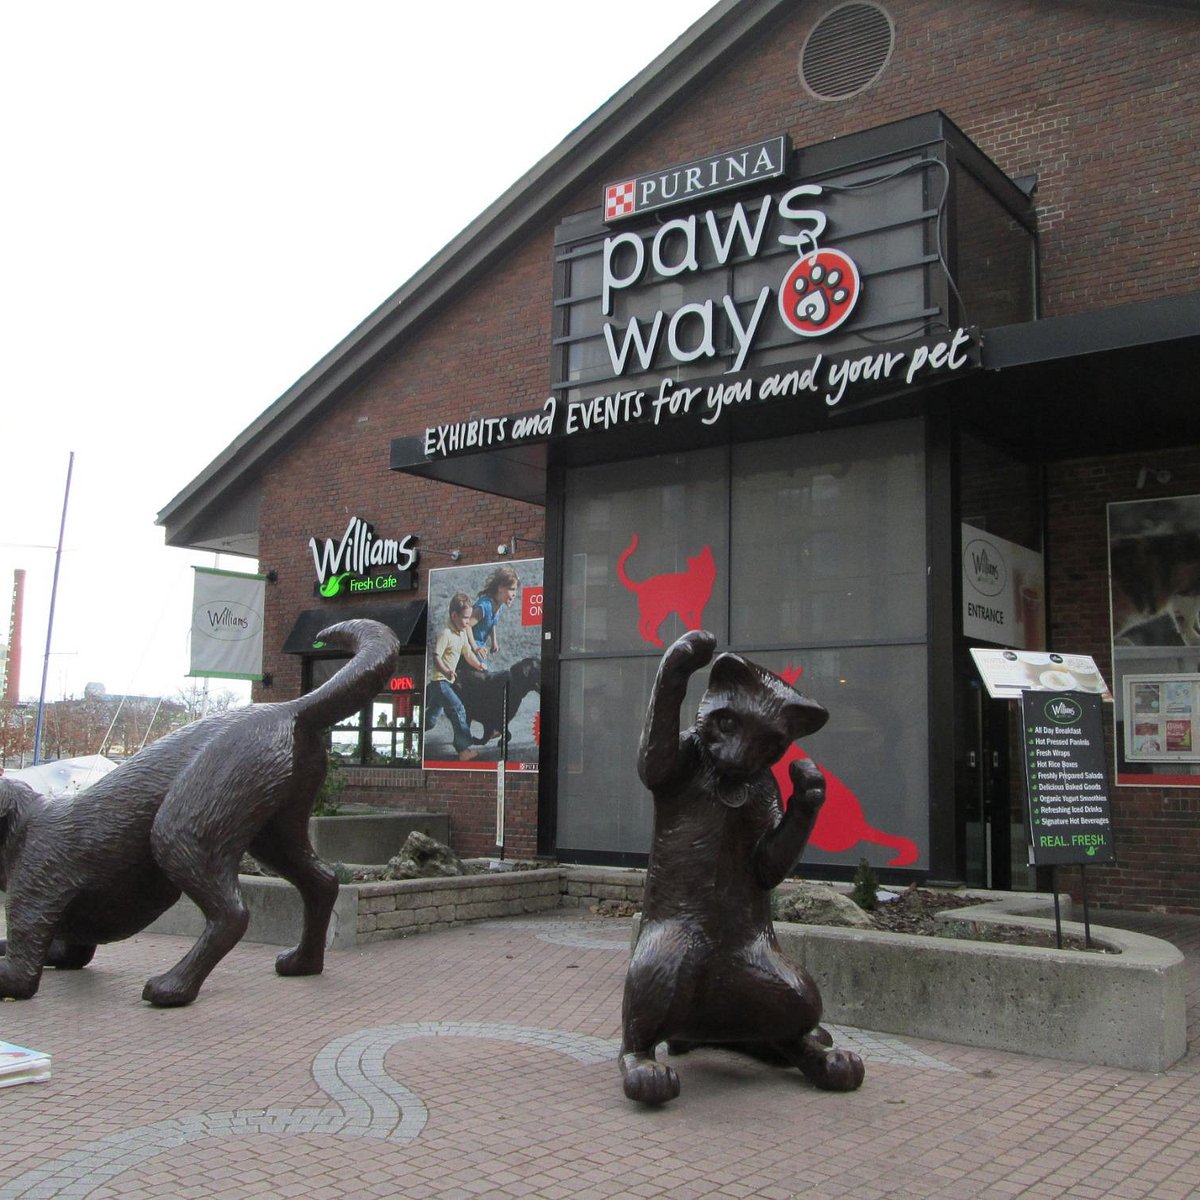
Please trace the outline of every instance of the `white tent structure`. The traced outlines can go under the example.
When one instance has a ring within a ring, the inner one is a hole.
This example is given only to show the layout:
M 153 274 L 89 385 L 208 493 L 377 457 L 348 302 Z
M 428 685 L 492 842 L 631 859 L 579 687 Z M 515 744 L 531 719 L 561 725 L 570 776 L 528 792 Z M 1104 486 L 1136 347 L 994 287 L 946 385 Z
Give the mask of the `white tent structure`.
M 48 762 L 25 768 L 4 771 L 4 778 L 22 781 L 44 796 L 59 796 L 75 794 L 116 768 L 118 764 L 101 755 L 89 755 Z

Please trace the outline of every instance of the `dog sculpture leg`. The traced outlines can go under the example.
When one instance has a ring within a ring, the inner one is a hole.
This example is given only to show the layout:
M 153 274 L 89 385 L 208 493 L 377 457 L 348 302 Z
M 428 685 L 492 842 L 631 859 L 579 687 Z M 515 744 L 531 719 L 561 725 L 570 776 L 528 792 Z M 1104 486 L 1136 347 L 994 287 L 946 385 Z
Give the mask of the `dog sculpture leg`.
M 213 777 L 217 764 L 202 754 L 169 790 L 154 821 L 150 837 L 152 855 L 167 878 L 198 906 L 206 921 L 205 928 L 191 950 L 170 970 L 147 981 L 142 998 L 161 1008 L 191 1004 L 212 969 L 242 939 L 250 919 L 239 888 L 238 870 L 242 856 L 264 816 L 249 802 L 232 814 L 208 802 L 209 791 L 218 795 L 226 785 Z
M 266 827 L 251 844 L 250 853 L 265 866 L 296 887 L 303 901 L 303 925 L 299 945 L 278 955 L 275 968 L 278 974 L 288 976 L 319 974 L 323 969 L 327 931 L 338 892 L 338 883 L 333 871 L 314 853 L 308 838 L 306 812 L 298 816 L 283 813 Z
M 37 993 L 43 970 L 54 942 L 54 931 L 70 899 L 69 895 L 46 891 L 38 895 L 36 904 L 30 904 L 15 888 L 9 892 L 6 913 L 8 936 L 3 946 L 4 955 L 0 960 L 0 998 L 28 999 Z
M 170 970 L 147 981 L 142 998 L 159 1007 L 171 1007 L 189 1004 L 195 999 L 201 986 L 214 967 L 242 939 L 249 922 L 249 914 L 241 895 L 237 875 L 237 864 L 212 863 L 193 874 L 173 870 L 179 863 L 162 862 L 164 870 L 199 907 L 206 921 L 204 930 L 190 951 Z

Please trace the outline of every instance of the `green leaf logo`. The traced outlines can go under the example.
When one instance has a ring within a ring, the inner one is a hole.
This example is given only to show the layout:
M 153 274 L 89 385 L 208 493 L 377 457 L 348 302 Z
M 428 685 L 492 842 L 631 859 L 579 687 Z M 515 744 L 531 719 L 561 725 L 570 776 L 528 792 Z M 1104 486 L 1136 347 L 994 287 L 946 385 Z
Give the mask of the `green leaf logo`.
M 326 598 L 331 598 L 339 594 L 342 589 L 342 583 L 349 576 L 350 572 L 346 572 L 332 577 L 320 586 L 319 590 L 321 595 Z

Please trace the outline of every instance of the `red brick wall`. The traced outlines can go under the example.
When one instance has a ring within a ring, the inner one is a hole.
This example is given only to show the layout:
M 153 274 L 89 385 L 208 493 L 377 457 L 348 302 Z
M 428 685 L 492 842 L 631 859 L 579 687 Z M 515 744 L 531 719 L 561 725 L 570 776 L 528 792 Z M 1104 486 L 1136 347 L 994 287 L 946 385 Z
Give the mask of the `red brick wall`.
M 562 214 L 596 206 L 603 180 L 630 171 L 674 163 L 763 136 L 789 131 L 798 147 L 940 107 L 1009 174 L 1039 174 L 1044 312 L 1053 315 L 1190 291 L 1200 250 L 1195 134 L 1200 125 L 1200 23 L 1191 15 L 1131 3 L 1072 0 L 890 0 L 898 34 L 895 55 L 880 81 L 857 98 L 833 104 L 815 101 L 799 83 L 797 67 L 803 39 L 830 3 L 799 5 L 654 123 L 640 143 L 584 181 Z M 310 425 L 268 468 L 263 487 L 261 566 L 280 573 L 267 598 L 267 645 L 279 646 L 298 610 L 313 605 L 309 536 L 338 534 L 355 514 L 384 529 L 420 535 L 424 569 L 450 563 L 441 552 L 459 549 L 464 563 L 489 561 L 499 541 L 543 538 L 541 510 L 392 473 L 387 467 L 390 438 L 418 434 L 429 423 L 533 409 L 548 393 L 553 220 L 412 335 L 377 370 Z M 492 797 L 483 778 L 453 771 L 434 776 L 420 800 L 444 802 L 454 819 L 454 846 L 467 854 L 490 850 Z M 536 806 L 530 780 L 514 789 L 510 819 L 512 844 L 533 847 Z M 295 695 L 300 685 L 299 659 L 269 651 L 264 668 L 276 677 L 268 698 Z M 1092 629 L 1086 643 L 1064 628 L 1063 644 L 1095 648 L 1104 640 Z M 1064 551 L 1073 560 L 1083 544 Z
M 1106 503 L 1200 493 L 1200 456 L 1192 449 L 1111 458 L 1074 460 L 1050 466 L 1047 477 L 1049 550 L 1047 558 L 1048 594 L 1050 609 L 1050 645 L 1094 656 L 1111 688 L 1113 681 L 1109 620 Z M 1118 864 L 1088 867 L 1088 894 L 1099 903 L 1118 908 L 1150 908 L 1187 912 L 1200 912 L 1200 788 L 1113 787 L 1112 818 Z M 1145 465 L 1171 470 L 1172 478 L 1165 486 L 1148 479 L 1142 491 L 1136 488 L 1139 471 Z M 1076 871 L 1062 870 L 1061 885 L 1079 893 Z M 1112 717 L 1107 710 L 1110 768 L 1112 761 Z

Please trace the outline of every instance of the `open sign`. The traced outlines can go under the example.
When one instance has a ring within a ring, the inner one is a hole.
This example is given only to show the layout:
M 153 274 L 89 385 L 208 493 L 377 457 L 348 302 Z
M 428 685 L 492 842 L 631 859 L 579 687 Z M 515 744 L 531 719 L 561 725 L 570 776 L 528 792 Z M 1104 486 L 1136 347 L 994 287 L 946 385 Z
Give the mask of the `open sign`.
M 388 683 L 388 690 L 394 693 L 399 692 L 410 692 L 415 691 L 415 682 L 413 676 L 397 676 L 391 678 Z

